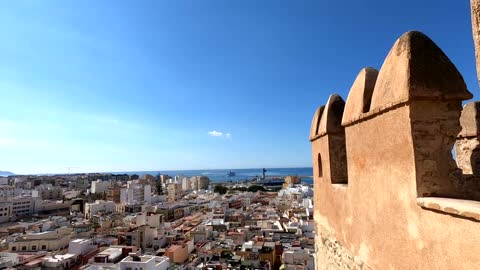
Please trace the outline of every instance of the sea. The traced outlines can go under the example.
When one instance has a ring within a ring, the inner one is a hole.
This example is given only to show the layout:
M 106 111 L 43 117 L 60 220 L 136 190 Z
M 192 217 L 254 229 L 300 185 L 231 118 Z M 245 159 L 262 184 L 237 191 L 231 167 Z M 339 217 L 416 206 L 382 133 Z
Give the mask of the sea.
M 200 170 L 183 170 L 147 171 L 125 172 L 114 172 L 117 174 L 135 174 L 139 175 L 148 174 L 154 175 L 161 174 L 166 174 L 170 176 L 184 175 L 189 177 L 203 175 L 209 177 L 210 181 L 215 182 L 235 182 L 249 180 L 257 176 L 261 176 L 263 168 L 255 168 L 251 169 L 222 169 Z M 301 177 L 302 183 L 313 184 L 313 178 L 312 180 L 313 171 L 312 167 L 298 167 L 294 168 L 266 168 L 266 177 L 284 177 L 290 175 Z M 227 175 L 230 171 L 234 172 L 236 176 L 229 176 Z

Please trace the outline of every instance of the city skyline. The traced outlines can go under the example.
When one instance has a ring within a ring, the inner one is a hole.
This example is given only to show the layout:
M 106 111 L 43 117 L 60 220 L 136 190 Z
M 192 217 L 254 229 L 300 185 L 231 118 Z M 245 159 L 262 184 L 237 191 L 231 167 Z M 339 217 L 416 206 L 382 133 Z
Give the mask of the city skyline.
M 325 103 L 330 92 L 338 92 L 345 100 L 354 77 L 365 64 L 379 69 L 391 45 L 404 31 L 416 29 L 425 32 L 442 48 L 463 75 L 469 89 L 476 97 L 478 92 L 471 30 L 468 4 L 404 1 L 391 10 L 389 2 L 373 1 L 368 3 L 304 1 L 302 5 L 286 1 L 246 1 L 225 3 L 221 1 L 179 1 L 169 2 L 143 1 L 136 4 L 116 1 L 71 3 L 56 1 L 17 1 L 0 3 L 0 34 L 5 37 L 0 46 L 0 87 L 3 101 L 0 110 L 0 170 L 22 173 L 67 173 L 67 167 L 78 167 L 81 172 L 172 170 L 270 167 L 311 167 L 311 151 L 308 136 L 312 115 L 318 104 Z

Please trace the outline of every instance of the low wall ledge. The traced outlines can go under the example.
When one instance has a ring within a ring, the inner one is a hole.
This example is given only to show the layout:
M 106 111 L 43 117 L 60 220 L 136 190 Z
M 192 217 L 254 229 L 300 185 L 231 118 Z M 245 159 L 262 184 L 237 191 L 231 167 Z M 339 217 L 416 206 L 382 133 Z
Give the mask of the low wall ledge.
M 341 134 L 341 132 L 322 132 L 316 135 L 311 138 L 310 139 L 311 143 L 312 142 L 318 139 L 327 135 L 330 135 Z
M 443 213 L 459 217 L 461 217 L 478 222 L 480 222 L 480 201 L 467 200 L 459 199 L 448 198 L 434 197 L 421 197 L 417 199 L 417 205 L 425 209 Z
M 348 121 L 342 124 L 342 126 L 346 127 L 354 125 L 360 122 L 362 122 L 373 118 L 379 115 L 398 108 L 407 105 L 409 101 L 408 99 L 404 99 L 406 100 L 401 100 L 397 102 L 393 103 L 386 104 L 382 106 L 368 112 L 362 114 L 357 117 L 354 118 L 350 121 Z
M 333 186 L 332 187 L 335 189 L 339 190 L 343 190 L 348 188 L 348 184 L 344 183 L 335 183 L 331 185 Z

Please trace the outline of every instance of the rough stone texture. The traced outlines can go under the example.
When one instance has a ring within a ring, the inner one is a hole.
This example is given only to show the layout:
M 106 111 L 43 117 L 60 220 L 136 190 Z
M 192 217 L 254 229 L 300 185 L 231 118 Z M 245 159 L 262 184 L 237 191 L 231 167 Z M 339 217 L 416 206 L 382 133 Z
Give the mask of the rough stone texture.
M 461 195 L 456 197 L 460 198 L 470 200 L 480 201 L 480 176 L 477 174 L 462 174 L 460 169 L 453 173 L 452 172 L 452 177 L 453 183 L 457 191 L 457 194 Z
M 413 101 L 410 106 L 410 112 L 416 168 L 417 180 L 417 193 L 419 197 L 431 196 L 460 197 L 450 176 L 450 175 L 458 169 L 452 157 L 452 151 L 457 135 L 460 131 L 459 120 L 462 108 L 460 101 L 441 102 L 439 101 Z
M 479 85 L 480 83 L 480 0 L 471 0 L 471 6 L 472 28 L 473 36 L 475 47 L 476 60 L 477 68 L 477 77 L 479 81 Z
M 376 81 L 378 75 L 378 71 L 373 68 L 363 68 L 359 73 L 356 78 L 351 88 L 346 102 L 342 123 L 343 124 L 349 123 L 353 121 L 364 113 L 368 112 L 370 109 L 371 100 Z
M 480 121 L 479 117 L 480 115 L 480 102 L 471 102 L 463 107 L 460 119 L 461 131 L 458 135 L 457 139 L 455 143 L 456 162 L 458 169 L 456 172 L 452 173 L 452 177 L 455 187 L 464 198 L 469 199 L 480 200 L 480 142 L 478 137 Z
M 456 141 L 455 145 L 456 159 L 456 163 L 459 169 L 461 169 L 463 174 L 475 174 L 480 174 L 480 168 L 478 152 L 480 144 L 479 139 L 475 137 L 471 139 L 463 138 Z M 472 160 L 472 156 L 474 157 Z
M 423 208 L 432 210 L 436 211 L 440 211 L 467 218 L 477 221 L 480 221 L 480 201 L 464 200 L 455 199 L 447 198 L 440 198 L 431 197 L 427 198 L 421 198 L 417 199 L 417 204 Z
M 360 259 L 352 254 L 352 252 L 347 249 L 340 243 L 337 240 L 330 232 L 321 226 L 316 225 L 316 231 L 318 232 L 316 237 L 320 239 L 316 243 L 315 247 L 316 255 L 316 265 L 318 270 L 335 270 L 339 269 L 346 270 L 371 270 L 371 268 L 367 265 Z
M 479 129 L 480 123 L 480 102 L 471 102 L 467 104 L 463 108 L 460 119 L 461 131 L 458 136 L 461 137 L 473 137 L 478 136 L 480 128 Z
M 465 100 L 470 99 L 474 96 L 467 90 L 462 76 L 444 53 L 433 41 L 423 34 L 415 31 L 411 31 L 404 34 L 396 41 L 385 60 L 379 73 L 372 98 L 371 109 L 373 109 L 403 100 L 428 98 L 429 99 L 447 99 Z
M 465 187 L 474 186 L 468 178 L 455 176 L 458 171 L 452 158 L 451 150 L 461 128 L 459 120 L 462 100 L 472 97 L 456 69 L 436 45 L 422 34 L 414 32 L 405 35 L 395 43 L 379 73 L 372 97 L 372 105 L 367 117 L 345 126 L 345 142 L 348 185 L 333 185 L 331 170 L 335 168 L 331 161 L 334 152 L 330 147 L 335 144 L 333 134 L 327 134 L 312 141 L 312 157 L 314 165 L 314 217 L 317 224 L 317 235 L 316 240 L 318 269 L 355 269 L 355 265 L 345 268 L 352 260 L 360 265 L 367 265 L 372 269 L 433 269 L 437 270 L 458 269 L 477 269 L 480 264 L 480 223 L 458 213 L 476 213 L 466 209 L 455 209 L 459 203 L 428 210 L 417 204 L 418 197 L 424 195 L 451 195 L 455 198 L 467 196 Z M 318 176 L 318 153 L 322 156 L 322 177 Z

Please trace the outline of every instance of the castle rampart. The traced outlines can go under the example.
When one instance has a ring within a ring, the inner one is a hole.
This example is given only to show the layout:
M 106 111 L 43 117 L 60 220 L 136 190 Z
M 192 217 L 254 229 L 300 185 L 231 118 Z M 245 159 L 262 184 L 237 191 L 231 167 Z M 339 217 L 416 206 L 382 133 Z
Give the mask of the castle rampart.
M 462 110 L 462 102 L 472 98 L 460 73 L 438 46 L 421 32 L 408 32 L 396 41 L 378 72 L 372 68 L 362 69 L 353 83 L 346 102 L 338 95 L 331 95 L 326 104 L 318 109 L 313 119 L 310 135 L 314 173 L 315 205 L 314 217 L 317 223 L 317 269 L 477 269 L 480 263 L 480 189 L 478 174 L 480 170 L 478 154 L 478 103 L 469 104 Z M 457 163 L 451 155 L 455 147 Z

